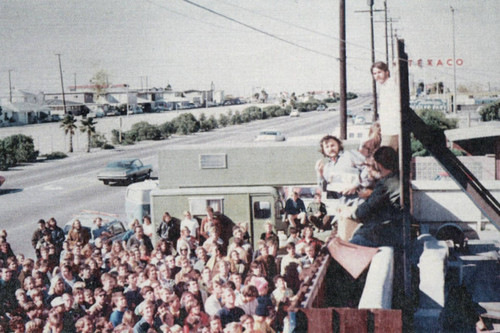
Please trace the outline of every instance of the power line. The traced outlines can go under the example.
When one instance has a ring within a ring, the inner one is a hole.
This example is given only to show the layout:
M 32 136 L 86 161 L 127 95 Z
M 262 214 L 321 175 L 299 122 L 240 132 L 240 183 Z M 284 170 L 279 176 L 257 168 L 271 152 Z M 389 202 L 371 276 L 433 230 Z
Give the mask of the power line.
M 326 53 L 309 48 L 288 40 L 280 37 L 268 32 L 250 25 L 235 19 L 211 9 L 201 5 L 193 2 L 189 0 L 183 0 L 187 3 L 216 15 L 233 22 L 243 26 L 272 38 L 276 39 L 280 41 L 307 51 L 320 55 L 335 59 L 335 60 L 339 61 L 339 58 Z

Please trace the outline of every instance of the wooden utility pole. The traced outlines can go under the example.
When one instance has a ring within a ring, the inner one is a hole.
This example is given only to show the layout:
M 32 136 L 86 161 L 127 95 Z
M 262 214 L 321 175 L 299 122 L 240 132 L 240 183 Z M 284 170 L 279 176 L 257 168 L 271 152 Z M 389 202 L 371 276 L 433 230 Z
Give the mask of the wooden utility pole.
M 346 35 L 345 12 L 345 0 L 339 0 L 339 8 L 340 6 L 339 15 L 340 28 L 339 31 L 339 45 L 340 83 L 340 140 L 347 140 L 347 96 L 346 89 L 347 91 L 346 76 Z
M 9 102 L 12 103 L 12 89 L 11 78 L 11 74 L 12 70 L 8 70 L 9 84 Z
M 60 76 L 62 92 L 63 105 L 64 115 L 68 114 L 67 113 L 66 108 L 65 96 L 63 80 L 63 76 L 62 69 L 61 60 L 60 58 L 61 54 L 55 54 L 58 56 L 59 68 L 60 72 Z

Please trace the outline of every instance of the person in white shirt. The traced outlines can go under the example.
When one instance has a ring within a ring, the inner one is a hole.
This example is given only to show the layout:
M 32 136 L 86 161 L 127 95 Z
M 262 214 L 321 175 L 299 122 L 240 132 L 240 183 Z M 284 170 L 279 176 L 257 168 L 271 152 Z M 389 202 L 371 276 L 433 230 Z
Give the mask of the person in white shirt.
M 379 120 L 381 128 L 382 138 L 381 146 L 390 146 L 398 152 L 401 117 L 399 90 L 395 81 L 390 75 L 389 69 L 387 64 L 383 62 L 376 62 L 371 66 L 371 71 L 374 79 L 378 85 L 378 108 Z
M 196 239 L 198 239 L 199 225 L 198 221 L 192 217 L 191 213 L 189 211 L 185 211 L 184 214 L 184 218 L 181 222 L 180 226 L 182 230 L 185 226 L 186 227 L 190 230 L 190 236 Z

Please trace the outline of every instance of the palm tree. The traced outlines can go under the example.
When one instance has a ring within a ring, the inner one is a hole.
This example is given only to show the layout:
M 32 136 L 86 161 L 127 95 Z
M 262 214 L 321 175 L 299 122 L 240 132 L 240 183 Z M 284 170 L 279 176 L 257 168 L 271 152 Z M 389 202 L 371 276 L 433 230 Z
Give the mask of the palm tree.
M 69 134 L 69 152 L 72 153 L 73 151 L 73 136 L 75 133 L 75 129 L 77 128 L 76 124 L 75 126 L 76 120 L 72 114 L 67 114 L 63 119 L 61 124 L 60 127 L 63 128 L 66 135 Z
M 90 151 L 91 141 L 91 136 L 96 132 L 95 128 L 96 122 L 95 123 L 92 117 L 88 117 L 87 119 L 82 119 L 81 122 L 80 131 L 83 132 L 87 133 L 87 140 L 88 138 L 87 147 L 87 153 L 91 152 Z

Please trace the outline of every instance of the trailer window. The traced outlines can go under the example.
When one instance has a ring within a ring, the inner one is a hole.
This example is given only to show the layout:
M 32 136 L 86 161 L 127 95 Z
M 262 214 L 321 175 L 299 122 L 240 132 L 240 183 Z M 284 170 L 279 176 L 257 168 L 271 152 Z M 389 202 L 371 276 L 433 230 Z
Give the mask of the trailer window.
M 214 211 L 224 214 L 224 198 L 212 198 L 206 199 L 208 198 L 193 197 L 195 198 L 189 198 L 189 210 L 193 216 L 201 216 L 206 215 L 206 208 L 209 207 L 213 208 Z
M 258 201 L 254 202 L 254 218 L 259 219 L 266 219 L 271 217 L 271 203 L 267 201 Z

